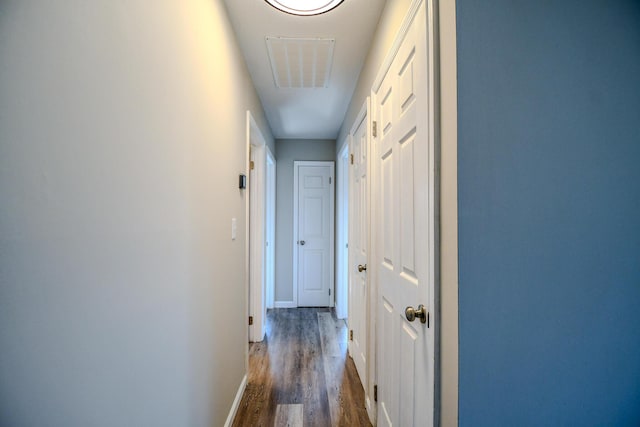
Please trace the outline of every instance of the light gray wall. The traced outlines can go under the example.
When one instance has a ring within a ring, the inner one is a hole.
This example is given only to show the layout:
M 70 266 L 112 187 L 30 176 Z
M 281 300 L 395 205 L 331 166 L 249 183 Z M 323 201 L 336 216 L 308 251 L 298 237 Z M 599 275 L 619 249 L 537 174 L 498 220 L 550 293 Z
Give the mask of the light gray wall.
M 245 268 L 245 194 L 237 189 L 237 174 L 246 172 L 245 111 L 251 109 L 268 140 L 270 133 L 220 0 L 148 1 L 144 0 L 76 1 L 3 0 L 0 9 L 0 426 L 33 426 L 222 426 L 245 372 L 245 350 L 247 346 Z M 238 218 L 238 240 L 230 241 L 230 218 Z
M 368 53 L 353 94 L 337 139 L 337 154 L 347 141 L 347 137 L 356 118 L 368 96 L 370 97 L 371 87 L 384 60 L 395 39 L 395 37 L 410 6 L 412 0 L 387 0 L 381 15 Z
M 275 302 L 281 302 L 293 301 L 293 200 L 294 178 L 294 161 L 334 161 L 336 156 L 335 149 L 335 140 L 308 140 L 280 139 L 275 141 L 278 154 L 276 172 L 277 186 L 276 195 L 277 199 L 276 204 L 277 215 L 276 224 L 276 271 Z

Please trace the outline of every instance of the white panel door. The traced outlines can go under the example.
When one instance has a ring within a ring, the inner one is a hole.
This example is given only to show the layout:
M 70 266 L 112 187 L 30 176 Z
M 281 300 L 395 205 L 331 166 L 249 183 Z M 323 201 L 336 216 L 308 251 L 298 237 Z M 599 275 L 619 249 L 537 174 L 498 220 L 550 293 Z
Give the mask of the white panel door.
M 316 306 L 325 307 L 332 306 L 331 302 L 332 298 L 331 291 L 333 283 L 333 259 L 334 197 L 333 184 L 334 166 L 332 162 L 295 162 L 297 181 L 297 228 L 296 237 L 298 306 Z
M 378 426 L 420 426 L 433 424 L 434 392 L 434 332 L 433 315 L 424 314 L 425 324 L 421 318 L 408 319 L 406 308 L 411 307 L 417 310 L 419 305 L 425 305 L 425 312 L 432 313 L 434 305 L 434 207 L 433 128 L 430 88 L 427 55 L 426 9 L 422 2 L 378 90 L 374 90 L 374 119 L 377 123 L 375 166 L 380 187 L 376 197 L 377 208 L 375 226 L 376 245 L 375 258 L 379 282 L 378 305 Z
M 370 231 L 369 226 L 369 216 L 370 208 L 369 201 L 368 160 L 368 118 L 366 104 L 358 118 L 352 133 L 351 150 L 353 157 L 353 164 L 351 168 L 351 186 L 352 190 L 350 228 L 351 232 L 349 252 L 350 292 L 350 311 L 348 319 L 353 336 L 350 346 L 350 351 L 365 391 L 368 391 L 367 358 L 369 293 L 367 267 L 368 260 Z

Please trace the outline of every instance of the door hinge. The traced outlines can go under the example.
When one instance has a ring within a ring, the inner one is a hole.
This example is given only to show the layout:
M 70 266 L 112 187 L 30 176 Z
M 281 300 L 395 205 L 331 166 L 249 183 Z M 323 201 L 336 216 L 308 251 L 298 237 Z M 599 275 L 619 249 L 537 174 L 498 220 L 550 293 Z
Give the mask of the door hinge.
M 349 340 L 352 341 L 353 341 L 353 330 L 350 330 L 349 333 Z
M 249 325 L 253 325 L 253 316 L 249 316 L 249 317 L 248 321 Z
M 254 161 L 250 161 L 250 169 L 253 170 L 254 170 L 255 166 L 255 165 Z
M 426 316 L 427 318 L 426 320 L 427 326 L 428 329 L 430 326 L 430 314 L 431 313 L 427 312 Z
M 330 297 L 331 293 L 331 289 L 327 290 L 330 292 L 328 292 Z
M 377 402 L 378 400 L 378 386 L 376 385 L 375 384 L 373 390 L 375 391 L 373 392 L 374 396 L 374 401 Z
M 350 164 L 352 164 L 353 166 L 354 162 L 354 154 L 350 154 Z
M 377 121 L 373 121 L 372 124 L 372 135 L 373 137 L 377 137 Z
M 332 182 L 332 178 L 330 176 L 329 178 L 329 184 L 333 183 Z

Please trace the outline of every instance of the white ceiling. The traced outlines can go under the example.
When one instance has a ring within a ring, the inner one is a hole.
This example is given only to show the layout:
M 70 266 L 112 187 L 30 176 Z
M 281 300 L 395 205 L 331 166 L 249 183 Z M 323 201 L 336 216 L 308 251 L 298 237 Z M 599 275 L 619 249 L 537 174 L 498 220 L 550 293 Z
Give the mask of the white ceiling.
M 337 8 L 327 13 L 315 16 L 293 16 L 276 10 L 264 0 L 225 0 L 229 14 L 255 86 L 262 103 L 275 138 L 284 139 L 296 138 L 307 139 L 336 139 L 364 61 L 368 52 L 379 17 L 386 0 L 346 0 Z M 266 36 L 306 38 L 335 38 L 333 63 L 328 88 L 298 89 L 289 88 L 281 89 L 276 87 L 268 55 Z

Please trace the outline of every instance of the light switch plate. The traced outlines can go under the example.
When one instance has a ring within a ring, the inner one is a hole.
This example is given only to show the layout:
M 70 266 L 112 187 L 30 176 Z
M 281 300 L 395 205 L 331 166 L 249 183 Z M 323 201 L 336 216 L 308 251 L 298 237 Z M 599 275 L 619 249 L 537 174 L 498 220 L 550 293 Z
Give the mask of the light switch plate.
M 231 236 L 232 240 L 236 240 L 237 232 L 237 222 L 236 218 L 232 218 L 231 225 Z

